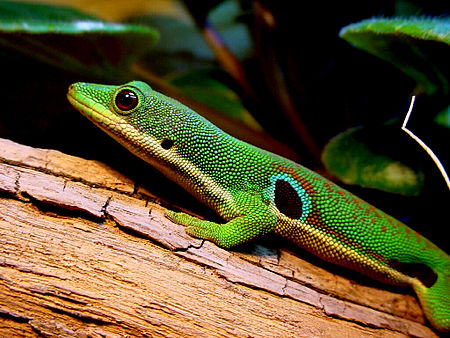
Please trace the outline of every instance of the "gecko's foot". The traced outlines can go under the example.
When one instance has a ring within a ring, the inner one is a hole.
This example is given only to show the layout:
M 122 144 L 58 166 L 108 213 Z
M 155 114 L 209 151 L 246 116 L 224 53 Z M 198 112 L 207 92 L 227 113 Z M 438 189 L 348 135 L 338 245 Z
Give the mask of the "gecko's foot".
M 223 224 L 200 219 L 185 213 L 178 213 L 171 211 L 165 211 L 165 217 L 175 223 L 182 225 L 186 227 L 186 233 L 194 237 L 209 240 L 224 248 L 230 248 L 242 244 L 266 234 L 273 230 L 277 221 L 275 216 L 264 204 L 264 207 L 244 215 L 234 218 Z
M 164 211 L 164 217 L 165 217 L 174 223 L 182 225 L 178 220 L 178 215 L 181 213 L 170 210 L 165 209 L 167 210 Z
M 206 221 L 182 212 L 176 212 L 169 210 L 165 210 L 164 216 L 171 221 L 175 223 L 186 227 L 186 233 L 194 237 L 204 239 L 215 240 L 215 234 L 218 230 L 221 225 L 213 222 Z

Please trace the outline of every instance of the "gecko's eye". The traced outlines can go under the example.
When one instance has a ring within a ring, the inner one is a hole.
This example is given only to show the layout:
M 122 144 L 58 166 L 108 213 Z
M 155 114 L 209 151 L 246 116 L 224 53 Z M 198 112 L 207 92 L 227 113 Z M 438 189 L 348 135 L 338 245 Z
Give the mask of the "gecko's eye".
M 138 98 L 136 94 L 132 91 L 127 89 L 125 89 L 118 93 L 115 99 L 115 102 L 118 108 L 123 111 L 127 111 L 131 110 L 137 106 L 138 102 Z

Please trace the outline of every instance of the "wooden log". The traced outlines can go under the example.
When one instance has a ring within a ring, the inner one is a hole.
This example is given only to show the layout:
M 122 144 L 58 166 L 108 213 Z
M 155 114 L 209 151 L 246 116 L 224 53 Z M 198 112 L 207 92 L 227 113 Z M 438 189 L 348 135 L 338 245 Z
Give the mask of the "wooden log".
M 413 295 L 395 292 L 380 284 L 369 285 L 364 278 L 342 269 L 337 274 L 327 269 L 329 265 L 303 260 L 297 253 L 281 248 L 268 248 L 257 243 L 247 246 L 245 252 L 224 250 L 209 242 L 193 238 L 185 234 L 183 227 L 174 224 L 163 217 L 164 208 L 144 194 L 138 194 L 134 183 L 119 173 L 100 163 L 70 156 L 57 151 L 36 149 L 0 138 L 0 336 L 102 336 L 231 337 L 343 336 L 354 337 L 368 336 L 391 337 L 413 336 L 434 338 L 435 334 L 426 324 L 421 309 Z

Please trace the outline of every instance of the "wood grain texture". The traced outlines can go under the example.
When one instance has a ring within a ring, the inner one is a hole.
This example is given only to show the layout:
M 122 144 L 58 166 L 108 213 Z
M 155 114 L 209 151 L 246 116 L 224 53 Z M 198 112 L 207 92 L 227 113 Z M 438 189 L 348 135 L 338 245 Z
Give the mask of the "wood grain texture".
M 351 280 L 344 269 L 335 274 L 319 265 L 303 260 L 296 254 L 285 249 L 270 249 L 256 243 L 245 252 L 223 250 L 211 243 L 189 237 L 180 226 L 173 224 L 162 216 L 164 209 L 161 205 L 149 202 L 145 195 L 132 193 L 139 190 L 129 179 L 100 163 L 69 156 L 56 151 L 36 149 L 0 139 L 0 336 L 138 336 L 278 337 L 297 336 L 327 336 L 432 337 L 436 335 L 426 325 L 419 305 L 412 295 L 392 292 L 382 287 L 365 285 L 363 279 Z

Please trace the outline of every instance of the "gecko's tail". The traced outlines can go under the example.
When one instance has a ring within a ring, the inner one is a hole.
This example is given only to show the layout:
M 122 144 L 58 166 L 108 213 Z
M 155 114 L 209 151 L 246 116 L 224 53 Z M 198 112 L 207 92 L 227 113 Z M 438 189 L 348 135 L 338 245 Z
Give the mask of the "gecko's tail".
M 430 322 L 437 330 L 448 333 L 450 332 L 450 264 L 446 264 L 438 269 L 433 270 L 437 276 L 432 285 L 426 285 L 422 282 L 418 280 L 414 283 L 413 287 L 418 296 L 424 312 L 427 318 Z

